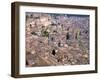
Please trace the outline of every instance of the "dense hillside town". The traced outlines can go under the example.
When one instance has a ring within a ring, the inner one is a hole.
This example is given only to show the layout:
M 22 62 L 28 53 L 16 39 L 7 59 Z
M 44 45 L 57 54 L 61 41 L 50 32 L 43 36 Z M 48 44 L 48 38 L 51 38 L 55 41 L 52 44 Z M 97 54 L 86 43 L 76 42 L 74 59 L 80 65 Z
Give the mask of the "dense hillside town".
M 82 65 L 89 64 L 89 16 L 87 15 L 80 15 L 70 14 L 66 14 L 44 13 L 26 12 L 26 26 L 25 34 L 26 52 L 26 65 L 27 67 L 44 66 L 50 66 L 67 65 Z

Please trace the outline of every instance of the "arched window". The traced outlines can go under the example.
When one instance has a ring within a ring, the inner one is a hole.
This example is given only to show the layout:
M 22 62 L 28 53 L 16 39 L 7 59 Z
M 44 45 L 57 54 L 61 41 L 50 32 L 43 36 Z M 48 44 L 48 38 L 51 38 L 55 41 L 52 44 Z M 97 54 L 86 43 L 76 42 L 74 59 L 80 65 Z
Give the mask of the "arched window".
M 54 49 L 52 51 L 53 56 L 54 55 L 56 54 L 56 53 Z
M 61 45 L 60 41 L 58 44 L 58 47 L 62 46 Z
M 70 38 L 70 36 L 68 32 L 66 35 L 66 40 L 69 40 Z

